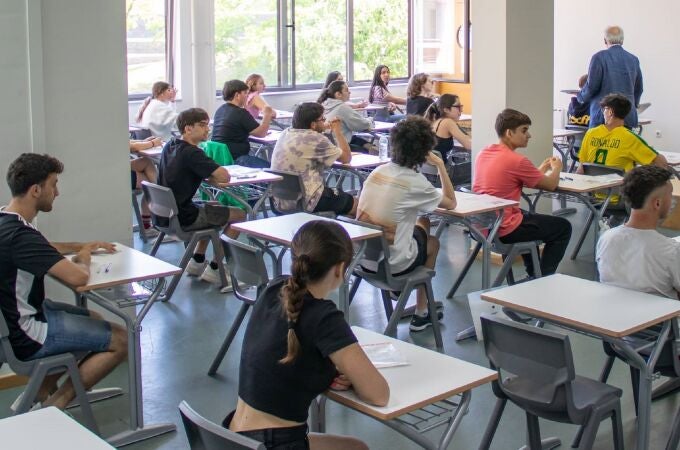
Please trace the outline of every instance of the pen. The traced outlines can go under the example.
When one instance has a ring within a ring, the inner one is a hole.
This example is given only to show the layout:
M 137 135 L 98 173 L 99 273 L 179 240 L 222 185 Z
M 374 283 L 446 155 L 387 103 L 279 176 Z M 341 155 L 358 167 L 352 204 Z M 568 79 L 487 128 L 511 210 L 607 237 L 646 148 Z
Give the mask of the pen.
M 560 177 L 560 180 L 564 180 L 573 181 L 573 178 L 567 177 Z
M 108 263 L 105 268 L 104 272 L 107 273 L 109 272 L 112 265 L 112 263 Z

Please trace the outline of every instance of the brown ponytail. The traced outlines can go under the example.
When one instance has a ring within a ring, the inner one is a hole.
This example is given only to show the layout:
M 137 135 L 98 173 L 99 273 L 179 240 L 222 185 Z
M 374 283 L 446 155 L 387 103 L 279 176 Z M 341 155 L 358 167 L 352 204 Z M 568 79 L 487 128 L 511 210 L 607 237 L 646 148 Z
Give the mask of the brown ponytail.
M 160 95 L 171 87 L 169 83 L 161 81 L 154 83 L 152 87 L 152 94 L 145 99 L 143 103 L 140 107 L 137 114 L 136 121 L 138 123 L 142 121 L 143 116 L 144 112 L 148 106 L 152 99 L 158 98 Z
M 351 260 L 353 253 L 352 243 L 346 231 L 339 224 L 325 220 L 315 220 L 307 223 L 300 228 L 293 238 L 291 249 L 292 262 L 291 267 L 291 276 L 283 286 L 281 292 L 282 308 L 288 324 L 287 341 L 287 354 L 279 362 L 285 364 L 290 363 L 295 360 L 299 352 L 299 342 L 295 329 L 299 317 L 302 311 L 305 296 L 308 292 L 307 285 L 323 279 L 330 270 L 339 263 L 345 263 L 346 267 Z

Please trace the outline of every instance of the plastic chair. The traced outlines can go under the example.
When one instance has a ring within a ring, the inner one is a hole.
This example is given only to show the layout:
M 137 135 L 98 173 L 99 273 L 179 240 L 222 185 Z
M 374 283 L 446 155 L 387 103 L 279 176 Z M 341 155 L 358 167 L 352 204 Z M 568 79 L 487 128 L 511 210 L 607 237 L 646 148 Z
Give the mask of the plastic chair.
M 362 279 L 380 290 L 388 322 L 383 334 L 396 337 L 397 325 L 403 315 L 406 304 L 412 291 L 422 284 L 426 290 L 429 314 L 432 319 L 432 326 L 437 349 L 443 350 L 443 342 L 439 323 L 437 319 L 437 309 L 431 282 L 436 272 L 424 266 L 417 267 L 414 271 L 404 275 L 394 276 L 390 265 L 386 263 L 390 258 L 389 247 L 384 235 L 368 240 L 363 258 L 354 270 L 355 279 L 349 294 L 350 304 L 354 297 Z M 382 230 L 382 227 L 349 219 L 342 217 L 341 220 L 367 227 Z M 401 292 L 393 308 L 390 292 Z
M 142 217 L 139 203 L 138 196 L 144 192 L 140 189 L 132 189 L 132 205 L 135 217 L 137 222 L 138 232 L 141 239 L 144 243 L 147 243 L 148 237 L 145 229 L 143 225 L 143 221 Z
M 305 189 L 301 179 L 297 173 L 286 171 L 271 169 L 266 169 L 266 171 L 282 177 L 283 179 L 279 181 L 271 183 L 271 191 L 270 202 L 271 210 L 277 215 L 284 215 L 304 211 L 303 203 L 304 199 Z M 282 205 L 294 203 L 295 206 L 288 208 Z M 282 201 L 287 203 L 279 203 Z M 277 207 L 277 204 L 282 207 Z
M 230 274 L 235 297 L 243 302 L 223 342 L 208 371 L 208 375 L 214 375 L 217 371 L 244 319 L 249 309 L 260 296 L 269 282 L 269 277 L 265 264 L 262 250 L 230 238 L 223 234 L 221 238 L 229 249 L 231 258 L 229 264 Z M 256 294 L 254 298 L 247 295 L 247 289 L 243 286 L 256 286 Z
M 192 409 L 186 401 L 182 401 L 179 405 L 179 410 L 191 450 L 266 450 L 264 444 L 229 430 L 205 418 Z
M 584 174 L 594 176 L 616 174 L 623 176 L 625 174 L 624 170 L 620 168 L 591 163 L 581 163 L 584 170 Z M 605 211 L 604 215 L 608 217 L 616 217 L 626 219 L 629 215 L 629 210 L 622 198 L 619 198 L 619 202 L 615 204 L 609 203 Z M 578 255 L 587 235 L 587 232 L 582 232 L 576 246 L 572 252 L 571 259 L 574 260 Z M 590 210 L 584 230 L 589 230 L 594 219 L 594 214 Z M 611 195 L 620 195 L 620 188 L 614 188 Z M 593 194 L 593 201 L 598 201 Z M 600 205 L 594 206 L 599 209 Z
M 620 405 L 621 390 L 598 381 L 576 375 L 573 362 L 569 336 L 490 316 L 481 316 L 485 350 L 491 368 L 498 371 L 498 379 L 492 383 L 492 389 L 498 400 L 479 449 L 488 449 L 491 443 L 508 399 L 526 412 L 527 421 L 528 449 L 533 450 L 542 449 L 538 418 L 584 426 L 583 436 L 574 443 L 579 449 L 591 449 L 601 421 L 611 416 L 615 450 L 623 449 L 623 438 Z
M 146 128 L 140 128 L 130 131 L 130 138 L 134 140 L 144 140 L 150 137 L 152 137 L 152 133 L 150 129 Z
M 185 243 L 185 251 L 179 264 L 182 272 L 174 276 L 164 292 L 160 297 L 161 301 L 169 301 L 189 261 L 198 242 L 206 238 L 211 239 L 215 259 L 218 263 L 222 287 L 228 286 L 223 263 L 224 253 L 219 234 L 222 227 L 216 227 L 203 230 L 184 231 L 181 227 L 177 216 L 178 210 L 174 196 L 170 188 L 165 187 L 146 181 L 142 181 L 142 187 L 145 197 L 148 201 L 154 227 L 160 232 L 153 245 L 150 255 L 154 256 L 166 235 L 177 238 Z
M 0 366 L 3 362 L 8 364 L 12 371 L 19 375 L 23 375 L 29 378 L 21 399 L 18 403 L 14 414 L 21 414 L 29 411 L 46 376 L 65 372 L 71 380 L 76 394 L 76 399 L 82 411 L 84 425 L 95 434 L 99 435 L 99 431 L 90 405 L 89 400 L 81 379 L 76 358 L 73 353 L 65 353 L 28 361 L 19 360 L 15 355 L 9 339 L 9 329 L 4 316 L 0 311 Z

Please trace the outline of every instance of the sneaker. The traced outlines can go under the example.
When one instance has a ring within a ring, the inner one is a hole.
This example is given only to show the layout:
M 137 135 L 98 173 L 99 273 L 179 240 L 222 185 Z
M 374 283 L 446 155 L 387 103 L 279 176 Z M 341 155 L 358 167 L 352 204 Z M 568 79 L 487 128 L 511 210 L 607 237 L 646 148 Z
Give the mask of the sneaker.
M 160 233 L 158 230 L 152 227 L 148 228 L 145 228 L 143 232 L 146 238 L 148 239 L 157 237 Z
M 193 276 L 197 277 L 203 274 L 207 266 L 207 262 L 200 263 L 196 262 L 192 257 L 188 263 L 185 270 L 188 276 Z
M 24 394 L 23 391 L 15 400 L 10 406 L 10 410 L 15 413 L 16 413 L 20 403 L 23 398 Z M 42 408 L 42 402 L 38 401 L 34 403 L 33 403 L 29 409 L 29 412 L 37 410 Z
M 429 311 L 425 316 L 421 316 L 416 314 L 413 315 L 409 326 L 410 331 L 417 331 L 415 332 L 421 331 L 432 325 L 432 322 L 430 318 Z M 437 311 L 437 320 L 441 320 L 443 317 L 443 311 Z
M 221 283 L 221 279 L 219 269 L 214 269 L 209 266 L 211 265 L 207 265 L 199 278 L 201 280 L 213 284 L 217 284 Z M 229 276 L 227 276 L 227 280 L 229 283 Z

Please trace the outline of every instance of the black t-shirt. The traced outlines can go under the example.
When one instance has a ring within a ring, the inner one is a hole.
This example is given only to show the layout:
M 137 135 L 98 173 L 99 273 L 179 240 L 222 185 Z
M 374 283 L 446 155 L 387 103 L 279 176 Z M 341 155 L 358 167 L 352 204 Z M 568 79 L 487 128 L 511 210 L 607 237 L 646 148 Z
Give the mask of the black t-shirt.
M 27 359 L 40 349 L 47 330 L 47 326 L 42 307 L 45 298 L 44 277 L 49 269 L 64 258 L 45 238 L 42 234 L 27 223 L 21 216 L 11 213 L 0 212 L 0 308 L 7 323 L 10 334 L 10 342 L 18 359 Z
M 239 397 L 252 407 L 286 420 L 304 423 L 307 419 L 309 406 L 314 398 L 328 389 L 337 373 L 329 355 L 357 341 L 343 315 L 331 300 L 318 300 L 307 294 L 295 328 L 300 344 L 300 350 L 296 359 L 287 365 L 278 362 L 287 354 L 287 317 L 283 314 L 279 291 L 287 277 L 280 277 L 272 282 L 263 295 L 254 306 L 244 337 L 241 357 L 239 379 Z
M 421 96 L 407 98 L 406 106 L 406 110 L 407 114 L 423 116 L 428 107 L 435 101 L 432 98 Z
M 191 225 L 197 218 L 199 211 L 198 207 L 191 201 L 193 197 L 203 180 L 211 175 L 219 166 L 215 161 L 208 157 L 203 150 L 179 138 L 173 138 L 163 147 L 159 168 L 159 184 L 172 189 L 179 211 L 178 218 L 180 225 L 185 226 Z
M 230 103 L 225 103 L 216 110 L 214 117 L 214 123 L 211 140 L 215 141 L 225 143 L 228 147 L 232 156 L 235 160 L 239 157 L 249 154 L 250 146 L 248 139 L 250 134 L 259 124 L 246 109 L 234 105 Z

